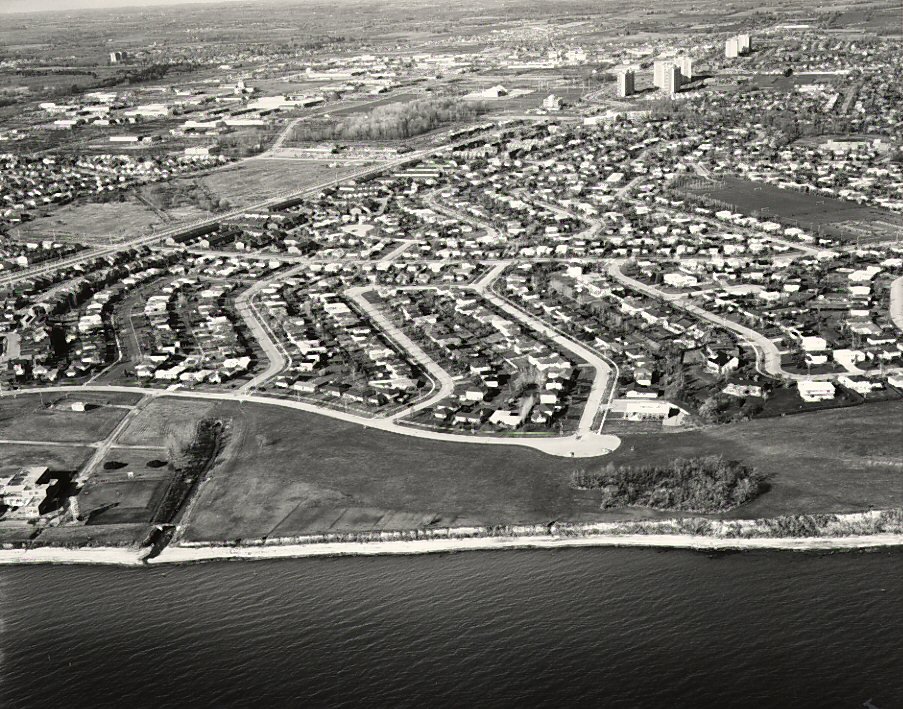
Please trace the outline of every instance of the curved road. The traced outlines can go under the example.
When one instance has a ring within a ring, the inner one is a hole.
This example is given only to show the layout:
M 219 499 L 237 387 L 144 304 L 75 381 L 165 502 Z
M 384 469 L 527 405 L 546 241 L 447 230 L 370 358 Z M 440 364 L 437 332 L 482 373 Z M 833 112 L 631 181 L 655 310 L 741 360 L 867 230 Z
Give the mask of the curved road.
M 780 352 L 775 344 L 759 332 L 686 302 L 686 294 L 675 294 L 667 293 L 624 274 L 621 270 L 624 260 L 610 262 L 608 275 L 623 285 L 656 299 L 664 301 L 700 319 L 705 320 L 735 333 L 755 351 L 757 359 L 757 368 L 762 374 L 794 381 L 826 381 L 850 374 L 850 372 L 807 374 L 789 372 L 783 369 Z M 876 374 L 897 371 L 894 369 L 860 370 L 854 374 Z M 898 311 L 903 310 L 903 292 L 897 298 Z M 898 293 L 903 287 L 903 278 L 894 282 Z
M 612 367 L 597 354 L 578 342 L 558 332 L 551 326 L 491 291 L 489 287 L 501 274 L 507 266 L 508 262 L 501 262 L 496 265 L 473 286 L 474 290 L 494 306 L 530 328 L 542 334 L 544 338 L 590 364 L 595 370 L 595 377 L 586 403 L 583 409 L 577 431 L 577 437 L 591 435 L 620 442 L 616 436 L 606 436 L 593 433 L 593 421 L 605 402 L 605 396 L 612 374 Z
M 890 290 L 890 301 L 889 312 L 891 320 L 897 328 L 903 331 L 903 276 L 900 276 L 891 283 Z
M 174 391 L 150 389 L 139 387 L 92 385 L 27 388 L 0 392 L 0 397 L 14 397 L 19 394 L 58 393 L 70 393 L 84 391 L 132 393 L 154 398 L 161 397 L 171 397 L 203 400 L 248 402 L 282 407 L 312 413 L 382 431 L 423 439 L 453 443 L 520 446 L 530 448 L 549 455 L 565 457 L 595 457 L 608 454 L 620 445 L 620 440 L 615 436 L 586 435 L 580 438 L 575 436 L 539 438 L 515 437 L 496 437 L 467 434 L 455 434 L 419 429 L 398 424 L 392 419 L 368 418 L 342 411 L 327 409 L 303 402 L 234 392 Z
M 363 297 L 364 293 L 373 290 L 371 286 L 349 288 L 345 294 L 384 334 L 404 351 L 409 357 L 426 370 L 434 383 L 438 383 L 439 387 L 437 391 L 411 406 L 395 414 L 390 418 L 397 420 L 405 418 L 421 410 L 432 406 L 453 394 L 455 385 L 451 376 L 443 369 L 421 348 L 384 315 L 381 310 Z

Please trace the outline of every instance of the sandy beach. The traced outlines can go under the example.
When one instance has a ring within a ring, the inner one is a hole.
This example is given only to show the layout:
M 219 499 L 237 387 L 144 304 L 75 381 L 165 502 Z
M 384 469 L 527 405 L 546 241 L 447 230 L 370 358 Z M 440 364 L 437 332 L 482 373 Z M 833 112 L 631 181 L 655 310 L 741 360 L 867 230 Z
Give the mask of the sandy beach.
M 52 564 L 89 564 L 131 566 L 139 566 L 143 564 L 142 558 L 145 552 L 134 548 L 122 547 L 91 547 L 75 548 L 53 547 L 41 547 L 30 549 L 0 549 L 0 565 L 52 563 Z
M 151 564 L 179 563 L 233 559 L 271 559 L 325 556 L 418 554 L 507 549 L 544 549 L 586 547 L 646 547 L 703 550 L 783 550 L 814 551 L 849 550 L 880 547 L 903 546 L 903 534 L 881 534 L 862 536 L 811 538 L 772 538 L 732 539 L 687 535 L 601 535 L 578 537 L 537 536 L 533 537 L 488 537 L 377 542 L 344 542 L 313 544 L 258 546 L 254 547 L 167 547 L 159 557 L 149 560 Z
M 151 565 L 188 563 L 222 560 L 254 560 L 340 556 L 406 555 L 506 549 L 545 549 L 587 547 L 631 547 L 689 549 L 702 551 L 741 550 L 836 551 L 883 547 L 903 546 L 903 534 L 883 534 L 837 537 L 731 539 L 689 535 L 655 534 L 628 535 L 483 537 L 402 541 L 343 542 L 235 547 L 231 546 L 169 546 L 157 557 L 146 561 Z M 126 566 L 144 566 L 143 553 L 136 549 L 108 547 L 89 547 L 78 549 L 45 547 L 36 549 L 0 550 L 0 564 L 92 564 Z
M 679 522 L 672 520 L 653 521 L 654 527 L 646 530 L 624 529 L 620 523 L 599 522 L 548 529 L 543 525 L 518 525 L 492 535 L 483 527 L 456 527 L 404 532 L 367 532 L 354 539 L 344 539 L 328 534 L 272 539 L 238 546 L 199 542 L 180 542 L 179 535 L 154 558 L 148 560 L 149 548 L 109 547 L 0 549 L 0 564 L 54 563 L 59 564 L 97 564 L 131 566 L 187 563 L 219 560 L 300 558 L 305 557 L 342 556 L 407 555 L 505 549 L 545 549 L 587 547 L 633 547 L 686 549 L 703 551 L 738 550 L 836 551 L 903 546 L 903 532 L 898 524 L 892 524 L 887 532 L 871 533 L 891 511 L 871 511 L 834 516 L 820 527 L 821 536 L 770 536 L 761 533 L 764 520 L 716 521 L 709 534 L 694 534 L 667 527 Z

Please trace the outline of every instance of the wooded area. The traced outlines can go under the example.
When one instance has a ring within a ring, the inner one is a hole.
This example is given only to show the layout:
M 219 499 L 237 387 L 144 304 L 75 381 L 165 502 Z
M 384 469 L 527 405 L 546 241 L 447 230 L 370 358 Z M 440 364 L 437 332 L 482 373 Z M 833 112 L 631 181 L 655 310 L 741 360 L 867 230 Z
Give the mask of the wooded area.
M 666 465 L 616 466 L 610 463 L 593 471 L 579 470 L 572 474 L 573 485 L 579 489 L 596 489 L 602 492 L 602 508 L 637 506 L 668 510 L 703 512 L 726 511 L 752 500 L 765 490 L 765 477 L 739 462 L 726 460 L 720 455 L 686 459 L 678 458 Z
M 377 107 L 368 113 L 345 117 L 335 122 L 315 121 L 303 121 L 294 128 L 292 142 L 350 141 L 371 140 L 394 140 L 410 138 L 430 131 L 443 125 L 471 120 L 485 112 L 486 108 L 481 104 L 465 102 L 453 97 L 422 99 L 406 103 L 392 103 Z

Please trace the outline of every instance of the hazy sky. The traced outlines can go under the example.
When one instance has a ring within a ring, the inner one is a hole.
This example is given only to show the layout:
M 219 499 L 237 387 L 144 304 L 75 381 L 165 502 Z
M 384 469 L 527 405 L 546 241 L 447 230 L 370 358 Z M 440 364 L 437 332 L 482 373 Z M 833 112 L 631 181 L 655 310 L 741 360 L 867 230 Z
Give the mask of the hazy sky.
M 199 3 L 222 2 L 231 0 L 0 0 L 0 13 L 47 11 L 67 11 L 83 9 L 134 7 L 173 5 L 191 3 Z

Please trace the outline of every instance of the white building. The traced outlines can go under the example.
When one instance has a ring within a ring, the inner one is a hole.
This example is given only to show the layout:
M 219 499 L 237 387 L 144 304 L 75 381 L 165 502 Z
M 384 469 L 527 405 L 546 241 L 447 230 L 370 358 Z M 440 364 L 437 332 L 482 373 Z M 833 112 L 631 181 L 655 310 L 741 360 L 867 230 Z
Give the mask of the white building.
M 737 58 L 739 55 L 739 47 L 738 42 L 736 37 L 732 37 L 727 39 L 725 43 L 725 58 Z
M 665 74 L 669 67 L 673 66 L 673 62 L 666 60 L 656 60 L 653 65 L 653 85 L 658 88 L 663 88 Z
M 628 69 L 626 69 L 618 73 L 617 80 L 617 95 L 622 98 L 632 96 L 635 92 L 635 71 Z
M 677 65 L 671 63 L 665 70 L 663 79 L 662 90 L 667 94 L 671 95 L 675 94 L 679 91 L 681 84 L 681 72 Z
M 683 81 L 691 81 L 693 78 L 693 58 L 684 56 L 676 59 L 675 63 L 678 67 Z
M 15 509 L 15 517 L 22 518 L 36 517 L 40 515 L 39 507 L 46 497 L 50 482 L 42 483 L 38 481 L 44 476 L 48 469 L 42 466 L 31 466 L 21 468 L 14 473 L 0 478 L 0 498 L 4 505 Z
M 751 54 L 751 38 L 749 34 L 740 34 L 727 39 L 725 45 L 725 58 L 735 58 L 739 56 Z
M 801 348 L 806 352 L 822 352 L 827 350 L 827 343 L 826 339 L 819 336 L 804 336 L 800 338 Z
M 825 381 L 799 381 L 797 384 L 799 393 L 801 397 L 805 402 L 812 403 L 832 400 L 835 396 L 835 387 L 831 382 Z
M 547 110 L 553 111 L 557 111 L 561 109 L 561 99 L 553 94 L 550 94 L 543 102 L 543 108 Z

